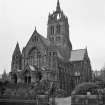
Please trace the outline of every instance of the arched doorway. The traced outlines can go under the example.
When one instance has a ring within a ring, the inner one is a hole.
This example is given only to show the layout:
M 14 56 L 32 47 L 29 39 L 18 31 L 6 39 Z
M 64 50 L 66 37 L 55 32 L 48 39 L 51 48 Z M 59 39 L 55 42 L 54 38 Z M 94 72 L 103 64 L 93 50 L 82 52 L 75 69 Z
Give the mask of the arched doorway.
M 31 76 L 24 76 L 24 82 L 28 84 L 32 83 L 31 82 Z
M 31 82 L 31 75 L 29 71 L 27 69 L 24 73 L 24 81 L 26 84 L 30 84 Z

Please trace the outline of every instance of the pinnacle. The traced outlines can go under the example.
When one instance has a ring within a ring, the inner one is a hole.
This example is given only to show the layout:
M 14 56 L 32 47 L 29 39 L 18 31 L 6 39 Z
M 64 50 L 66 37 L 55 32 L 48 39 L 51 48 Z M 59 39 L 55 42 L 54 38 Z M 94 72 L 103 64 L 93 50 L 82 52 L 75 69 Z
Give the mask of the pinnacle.
M 18 40 L 16 46 L 19 46 Z
M 60 4 L 59 0 L 57 2 L 57 4 L 56 11 L 60 11 L 61 9 L 60 8 Z
M 20 50 L 19 45 L 19 43 L 17 41 L 16 48 L 16 49 Z
M 21 53 L 18 41 L 17 43 L 13 54 L 14 55 L 17 53 Z

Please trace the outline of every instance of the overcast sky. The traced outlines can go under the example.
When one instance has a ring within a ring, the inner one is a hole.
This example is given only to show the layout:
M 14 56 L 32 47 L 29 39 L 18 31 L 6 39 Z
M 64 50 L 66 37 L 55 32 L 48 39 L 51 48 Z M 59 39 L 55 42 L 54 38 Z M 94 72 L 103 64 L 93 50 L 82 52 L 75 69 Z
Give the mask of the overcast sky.
M 24 47 L 31 36 L 36 26 L 39 33 L 46 37 L 47 33 L 47 23 L 49 11 L 51 14 L 56 8 L 57 0 L 0 0 L 0 72 L 1 74 L 5 68 L 8 73 L 10 71 L 11 65 L 12 54 L 16 45 L 17 41 L 19 42 L 21 50 Z M 66 15 L 67 16 L 68 16 L 70 28 L 70 39 L 72 43 L 73 47 L 73 49 L 81 49 L 86 47 L 87 45 L 88 52 L 93 70 L 100 69 L 105 65 L 105 0 L 60 0 L 61 7 Z

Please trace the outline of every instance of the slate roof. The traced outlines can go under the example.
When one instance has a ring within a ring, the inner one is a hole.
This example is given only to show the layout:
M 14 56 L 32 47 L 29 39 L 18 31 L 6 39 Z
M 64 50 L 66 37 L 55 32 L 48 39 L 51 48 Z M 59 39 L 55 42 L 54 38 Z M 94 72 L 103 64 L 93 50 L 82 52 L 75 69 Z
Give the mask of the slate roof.
M 37 32 L 37 30 L 35 29 L 27 44 L 26 43 L 26 47 L 30 41 L 30 39 L 31 41 L 33 37 L 33 40 L 35 36 L 38 36 L 39 38 L 45 46 L 49 47 L 50 45 L 50 41 L 46 38 Z
M 39 36 L 43 42 L 46 46 L 50 46 L 50 41 L 46 38 L 39 34 Z
M 79 49 L 77 50 L 72 50 L 71 52 L 71 56 L 69 60 L 69 61 L 73 62 L 74 61 L 82 61 L 84 58 L 85 52 L 86 54 L 86 49 Z
M 40 36 L 39 37 L 43 42 L 46 46 L 50 46 L 50 41 L 48 39 L 41 35 L 35 30 L 33 34 L 35 36 L 36 35 Z
M 29 67 L 31 71 L 35 71 L 35 67 L 31 65 L 29 65 Z
M 36 65 L 29 65 L 27 64 L 25 68 L 26 68 L 25 71 L 28 67 L 28 70 L 32 71 L 36 71 L 37 68 Z
M 34 72 L 35 70 L 36 72 L 38 68 L 37 65 L 26 65 L 28 66 L 30 70 Z M 44 67 L 42 67 L 38 69 L 42 70 L 45 70 L 47 68 Z

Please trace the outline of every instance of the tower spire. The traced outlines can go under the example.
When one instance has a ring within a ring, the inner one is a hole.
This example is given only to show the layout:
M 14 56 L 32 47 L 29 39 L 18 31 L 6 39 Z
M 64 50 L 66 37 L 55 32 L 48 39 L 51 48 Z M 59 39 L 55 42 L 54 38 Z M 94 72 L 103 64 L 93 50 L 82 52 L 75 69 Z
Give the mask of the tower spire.
M 57 4 L 56 11 L 60 11 L 61 10 L 60 5 L 60 4 L 59 0 L 57 2 Z
M 14 56 L 18 53 L 19 54 L 21 54 L 20 47 L 19 48 L 19 43 L 17 42 L 15 49 L 13 53 L 13 57 Z

